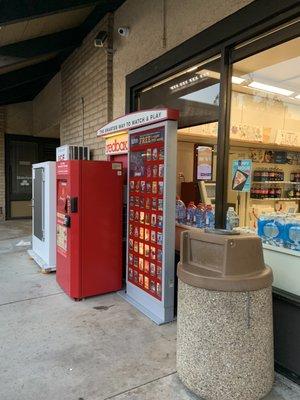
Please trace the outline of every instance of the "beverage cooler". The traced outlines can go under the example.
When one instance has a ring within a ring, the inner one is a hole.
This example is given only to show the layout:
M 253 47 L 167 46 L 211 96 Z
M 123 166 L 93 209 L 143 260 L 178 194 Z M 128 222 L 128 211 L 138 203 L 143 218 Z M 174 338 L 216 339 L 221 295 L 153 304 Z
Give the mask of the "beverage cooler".
M 116 163 L 108 161 L 71 160 L 58 162 L 56 170 L 57 204 L 57 271 L 56 275 L 57 281 L 62 288 L 72 299 L 78 299 L 119 290 L 122 285 L 122 203 L 123 175 L 121 163 Z

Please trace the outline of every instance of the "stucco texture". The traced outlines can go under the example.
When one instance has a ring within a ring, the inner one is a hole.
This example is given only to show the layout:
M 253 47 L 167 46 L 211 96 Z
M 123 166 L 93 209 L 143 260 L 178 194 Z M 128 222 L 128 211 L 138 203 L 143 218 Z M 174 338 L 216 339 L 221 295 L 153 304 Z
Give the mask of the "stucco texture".
M 182 382 L 195 394 L 206 400 L 257 400 L 263 398 L 271 390 L 274 379 L 273 335 L 272 312 L 272 288 L 268 287 L 260 290 L 249 292 L 219 292 L 190 286 L 180 281 L 178 297 L 177 346 L 177 371 Z
M 115 12 L 114 37 L 114 44 L 113 85 L 114 98 L 113 103 L 113 113 L 115 118 L 125 113 L 125 79 L 126 75 L 154 59 L 234 12 L 252 2 L 252 0 L 211 0 L 208 2 L 205 0 L 165 0 L 165 47 L 163 37 L 163 0 L 128 0 Z M 128 37 L 121 37 L 118 33 L 118 27 L 127 26 L 131 29 Z

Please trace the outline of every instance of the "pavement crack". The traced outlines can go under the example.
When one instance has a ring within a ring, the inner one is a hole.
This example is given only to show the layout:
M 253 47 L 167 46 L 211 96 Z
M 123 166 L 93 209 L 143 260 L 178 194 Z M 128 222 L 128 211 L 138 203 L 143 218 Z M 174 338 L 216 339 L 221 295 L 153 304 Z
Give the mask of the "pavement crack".
M 9 302 L 0 304 L 0 307 L 17 303 L 24 302 L 37 299 L 45 298 L 58 295 L 64 293 L 63 291 L 59 292 L 58 292 L 46 295 L 38 296 L 30 298 L 23 299 Z
M 142 387 L 152 383 L 160 380 L 169 376 L 173 375 L 178 371 L 173 371 L 173 372 L 151 380 L 143 383 L 139 385 L 135 386 L 131 388 L 120 392 L 105 398 L 102 400 L 110 400 L 114 399 L 119 396 L 123 394 L 125 394 Z

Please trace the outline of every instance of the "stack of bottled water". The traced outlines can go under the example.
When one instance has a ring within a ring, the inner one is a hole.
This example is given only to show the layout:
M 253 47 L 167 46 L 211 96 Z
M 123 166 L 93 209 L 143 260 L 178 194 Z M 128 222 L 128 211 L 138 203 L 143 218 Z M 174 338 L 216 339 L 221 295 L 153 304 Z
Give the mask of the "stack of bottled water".
M 273 213 L 269 214 L 261 214 L 261 215 L 258 221 L 258 234 L 262 239 L 263 243 L 280 247 L 288 248 L 294 250 L 300 251 L 300 220 L 296 218 L 295 214 Z
M 214 228 L 215 220 L 214 211 L 212 206 L 201 203 L 196 207 L 194 203 L 192 202 L 188 205 L 187 212 L 187 220 L 186 222 L 187 224 L 195 227 L 204 229 L 205 228 L 209 228 L 213 229 Z
M 212 229 L 215 227 L 215 216 L 213 208 L 211 205 L 207 205 L 206 207 L 205 214 L 205 227 Z
M 197 208 L 192 200 L 188 205 L 186 213 L 186 224 L 191 226 L 195 226 L 196 224 L 196 212 Z
M 206 209 L 205 204 L 201 203 L 197 206 L 197 209 L 195 213 L 196 221 L 196 227 L 199 228 L 205 228 L 206 220 L 205 216 L 206 212 Z
M 177 196 L 176 200 L 175 217 L 177 223 L 184 224 L 186 220 L 186 207 L 183 201 Z
M 177 195 L 176 202 L 176 222 L 180 224 L 187 224 L 187 225 L 204 229 L 205 228 L 214 228 L 215 220 L 214 210 L 212 206 L 201 203 L 196 207 L 194 202 L 190 202 L 186 208 L 185 204 Z

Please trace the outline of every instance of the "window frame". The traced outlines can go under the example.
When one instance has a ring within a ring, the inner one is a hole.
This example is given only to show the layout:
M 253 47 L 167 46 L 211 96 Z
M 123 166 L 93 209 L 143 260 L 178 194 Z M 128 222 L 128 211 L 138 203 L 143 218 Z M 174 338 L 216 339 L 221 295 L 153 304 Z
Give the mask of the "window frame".
M 300 21 L 296 26 L 288 24 L 300 17 L 300 6 L 298 1 L 275 2 L 271 4 L 266 0 L 258 2 L 254 1 L 245 7 L 178 46 L 130 74 L 126 76 L 126 112 L 137 111 L 138 93 L 144 88 L 151 85 L 195 64 L 200 63 L 221 53 L 221 69 L 219 110 L 217 144 L 217 166 L 216 183 L 215 222 L 216 228 L 226 228 L 227 203 L 230 136 L 231 88 L 232 67 L 233 63 L 292 39 L 300 35 Z M 283 23 L 288 25 L 282 27 Z

